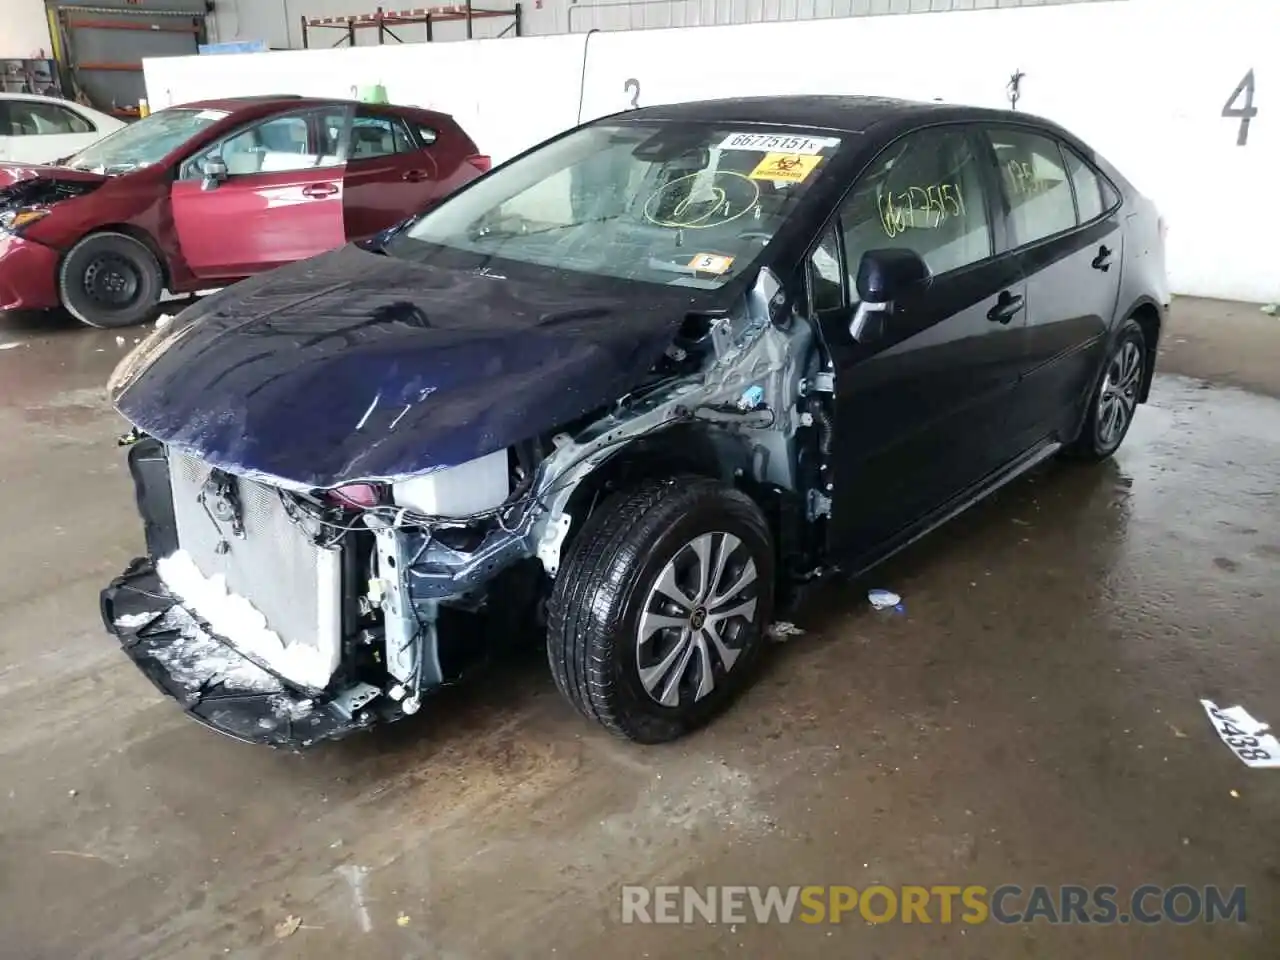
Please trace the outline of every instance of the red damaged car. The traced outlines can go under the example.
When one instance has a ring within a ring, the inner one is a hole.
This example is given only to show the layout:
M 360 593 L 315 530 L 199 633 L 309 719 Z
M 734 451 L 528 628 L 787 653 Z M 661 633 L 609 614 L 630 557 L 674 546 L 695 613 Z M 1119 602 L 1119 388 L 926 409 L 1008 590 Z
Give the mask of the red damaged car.
M 52 167 L 0 163 L 0 310 L 65 308 L 81 321 L 96 327 L 126 327 L 146 319 L 166 289 L 179 294 L 219 286 L 374 235 L 401 221 L 489 169 L 490 161 L 450 116 L 424 109 L 280 96 L 205 101 L 162 110 L 107 137 Z

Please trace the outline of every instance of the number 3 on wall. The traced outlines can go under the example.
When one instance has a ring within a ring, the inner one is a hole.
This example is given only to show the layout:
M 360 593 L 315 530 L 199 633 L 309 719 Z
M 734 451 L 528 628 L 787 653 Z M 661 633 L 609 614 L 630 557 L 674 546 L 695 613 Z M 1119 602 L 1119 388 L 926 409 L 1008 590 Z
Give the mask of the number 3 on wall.
M 1255 89 L 1254 71 L 1250 69 L 1232 92 L 1222 111 L 1222 116 L 1228 118 L 1238 118 L 1240 122 L 1237 145 L 1242 146 L 1247 145 L 1250 124 L 1252 119 L 1257 116 L 1258 110 L 1253 104 Z M 1234 105 L 1243 95 L 1243 104 L 1239 106 Z

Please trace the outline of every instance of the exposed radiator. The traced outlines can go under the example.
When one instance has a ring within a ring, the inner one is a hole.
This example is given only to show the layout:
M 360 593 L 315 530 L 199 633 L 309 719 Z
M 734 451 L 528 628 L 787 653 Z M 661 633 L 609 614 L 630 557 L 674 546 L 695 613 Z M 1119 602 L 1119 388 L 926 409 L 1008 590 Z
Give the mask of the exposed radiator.
M 205 577 L 224 575 L 229 590 L 247 600 L 265 616 L 268 628 L 276 632 L 286 645 L 297 643 L 316 648 L 329 659 L 330 672 L 338 666 L 341 650 L 341 553 L 338 548 L 324 549 L 316 546 L 306 532 L 289 518 L 277 491 L 263 484 L 239 477 L 235 478 L 241 509 L 244 538 L 233 536 L 231 523 L 214 519 L 198 499 L 212 468 L 196 458 L 169 450 L 170 472 L 178 546 L 189 554 Z M 225 542 L 230 548 L 219 554 L 218 544 Z

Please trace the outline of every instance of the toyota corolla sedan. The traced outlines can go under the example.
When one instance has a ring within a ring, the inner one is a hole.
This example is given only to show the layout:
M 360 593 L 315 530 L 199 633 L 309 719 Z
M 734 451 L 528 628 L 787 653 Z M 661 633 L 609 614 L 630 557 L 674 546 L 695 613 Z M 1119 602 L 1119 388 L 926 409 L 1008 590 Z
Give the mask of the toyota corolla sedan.
M 108 391 L 134 429 L 125 438 L 148 550 L 102 592 L 103 620 L 139 668 L 200 721 L 240 739 L 296 747 L 400 718 L 504 645 L 534 637 L 545 643 L 556 684 L 570 704 L 617 735 L 646 743 L 672 740 L 708 721 L 751 681 L 775 613 L 809 581 L 860 572 L 1056 453 L 1100 461 L 1118 449 L 1149 389 L 1167 301 L 1160 216 L 1117 170 L 1064 128 L 1022 114 L 877 99 L 808 97 L 728 100 L 639 109 L 572 129 L 479 178 L 430 211 L 374 238 L 246 282 L 206 299 L 148 338 L 114 373 Z
M 371 236 L 412 215 L 489 168 L 489 160 L 449 115 L 414 108 L 288 97 L 265 97 L 201 102 L 162 110 L 48 166 L 0 163 L 0 310 L 64 308 L 81 321 L 96 327 L 128 327 L 150 316 L 166 289 L 179 294 L 216 287 Z

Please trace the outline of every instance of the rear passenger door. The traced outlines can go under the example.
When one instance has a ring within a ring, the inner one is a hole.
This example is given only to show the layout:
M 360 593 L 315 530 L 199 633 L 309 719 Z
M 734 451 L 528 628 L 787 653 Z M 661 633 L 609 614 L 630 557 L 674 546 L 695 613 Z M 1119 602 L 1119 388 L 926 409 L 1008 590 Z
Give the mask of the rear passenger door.
M 1007 234 L 1028 282 L 1025 354 L 1014 428 L 1028 443 L 1056 433 L 1066 440 L 1089 394 L 1106 350 L 1106 334 L 1116 307 L 1124 251 L 1117 193 L 1099 172 L 1072 148 L 1046 133 L 1029 127 L 1006 127 L 987 130 L 1000 171 L 1000 181 L 1008 208 Z
M 434 142 L 434 131 L 413 131 L 403 118 L 389 111 L 360 106 L 356 112 L 351 131 L 351 149 L 346 174 L 344 206 L 344 220 L 347 237 L 352 240 L 367 237 L 397 223 L 424 208 L 437 192 L 437 167 L 429 149 L 419 138 L 428 137 Z
M 815 312 L 836 366 L 834 477 L 830 526 L 832 549 L 861 559 L 873 555 L 1015 455 L 1001 426 L 1016 388 L 1021 362 L 1024 288 L 1015 256 L 1001 255 L 1003 218 L 989 174 L 987 152 L 968 127 L 950 126 L 912 133 L 886 148 L 862 176 L 841 206 L 838 235 L 814 251 L 810 270 Z M 910 308 L 890 315 L 879 335 L 855 342 L 847 330 L 857 268 L 865 251 L 906 247 L 921 256 L 933 276 L 928 290 Z M 838 239 L 844 279 L 831 279 L 834 239 Z

